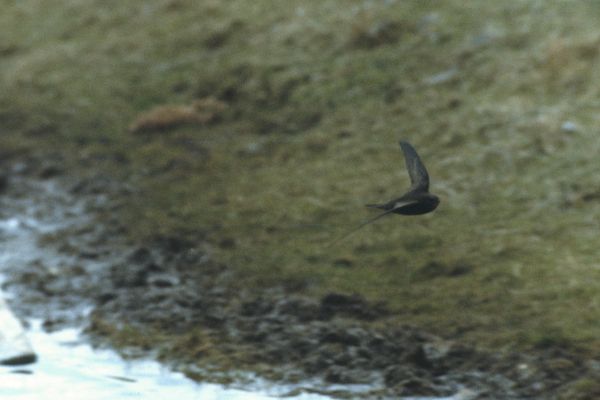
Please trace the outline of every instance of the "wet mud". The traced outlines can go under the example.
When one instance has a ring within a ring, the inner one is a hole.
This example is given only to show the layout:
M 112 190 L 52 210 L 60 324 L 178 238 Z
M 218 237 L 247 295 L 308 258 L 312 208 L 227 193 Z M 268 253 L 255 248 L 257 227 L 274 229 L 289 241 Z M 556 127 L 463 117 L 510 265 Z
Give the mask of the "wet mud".
M 200 380 L 219 380 L 231 372 L 248 371 L 278 382 L 298 384 L 296 391 L 321 392 L 340 397 L 357 395 L 342 385 L 362 385 L 361 398 L 382 398 L 402 396 L 450 396 L 459 393 L 462 399 L 578 398 L 578 388 L 596 380 L 600 373 L 600 366 L 573 349 L 554 345 L 527 354 L 514 352 L 492 353 L 409 326 L 390 325 L 385 319 L 391 312 L 384 303 L 371 304 L 359 295 L 348 293 L 329 293 L 320 298 L 307 297 L 300 289 L 282 285 L 257 290 L 247 288 L 234 271 L 211 256 L 211 243 L 180 237 L 155 237 L 144 243 L 130 243 L 126 234 L 127 228 L 116 217 L 119 203 L 136 193 L 104 176 L 75 177 L 44 162 L 30 160 L 5 166 L 9 173 L 2 178 L 2 215 L 34 213 L 45 225 L 37 228 L 37 242 L 24 244 L 23 258 L 6 263 L 4 289 L 12 295 L 11 305 L 21 318 L 42 318 L 44 328 L 50 330 L 70 326 L 82 326 L 96 344 L 117 346 L 124 354 L 154 356 Z

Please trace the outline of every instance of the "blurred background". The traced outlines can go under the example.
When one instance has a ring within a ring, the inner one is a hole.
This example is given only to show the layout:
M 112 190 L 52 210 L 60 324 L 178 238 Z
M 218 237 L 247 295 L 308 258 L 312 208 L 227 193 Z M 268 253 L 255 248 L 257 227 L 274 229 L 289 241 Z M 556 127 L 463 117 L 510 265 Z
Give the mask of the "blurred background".
M 410 324 L 436 334 L 493 350 L 574 348 L 592 358 L 600 355 L 600 270 L 598 245 L 600 178 L 598 171 L 600 86 L 600 3 L 522 0 L 509 2 L 356 0 L 336 1 L 267 0 L 45 1 L 3 1 L 0 16 L 0 144 L 5 155 L 35 154 L 42 157 L 60 157 L 64 169 L 78 175 L 92 170 L 135 188 L 135 195 L 119 199 L 118 215 L 132 241 L 144 241 L 165 234 L 210 243 L 212 257 L 235 271 L 237 289 L 258 292 L 276 286 L 317 298 L 331 292 L 358 294 L 373 303 L 384 301 L 390 312 L 386 324 Z M 369 226 L 331 248 L 324 245 L 374 215 L 363 204 L 387 201 L 403 193 L 410 185 L 398 139 L 412 142 L 429 170 L 432 190 L 442 201 L 435 213 L 420 217 L 392 216 Z

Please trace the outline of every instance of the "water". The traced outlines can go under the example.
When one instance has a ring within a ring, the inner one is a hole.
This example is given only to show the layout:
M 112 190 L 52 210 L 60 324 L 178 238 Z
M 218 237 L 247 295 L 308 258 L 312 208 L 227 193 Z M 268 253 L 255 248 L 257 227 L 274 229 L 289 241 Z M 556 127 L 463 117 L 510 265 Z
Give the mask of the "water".
M 246 391 L 215 384 L 193 382 L 180 373 L 170 371 L 156 362 L 147 360 L 126 361 L 113 351 L 94 349 L 85 342 L 76 329 L 67 329 L 49 334 L 41 329 L 41 321 L 33 321 L 27 335 L 39 356 L 38 362 L 29 366 L 13 367 L 1 367 L 0 372 L 0 394 L 2 399 L 19 400 L 50 399 L 73 400 L 138 399 L 164 399 L 168 398 L 214 400 L 260 400 L 273 398 L 266 388 L 263 393 Z M 299 400 L 324 400 L 328 397 L 315 394 L 302 394 L 291 398 Z
M 31 319 L 25 322 L 28 327 L 27 336 L 38 358 L 36 363 L 18 367 L 0 366 L 0 398 L 14 400 L 60 399 L 65 400 L 143 399 L 147 400 L 173 398 L 181 400 L 194 399 L 258 400 L 271 399 L 281 393 L 288 392 L 293 388 L 271 386 L 264 384 L 249 391 L 208 383 L 199 383 L 186 378 L 183 374 L 169 370 L 157 362 L 148 360 L 126 361 L 113 351 L 93 349 L 77 329 L 65 329 L 50 333 L 43 330 L 41 319 Z M 59 232 L 61 228 L 75 224 L 85 224 L 87 220 L 82 202 L 76 199 L 50 182 L 36 184 L 35 188 L 15 197 L 3 196 L 1 208 L 5 217 L 0 219 L 0 285 L 4 280 L 2 272 L 6 273 L 32 263 L 52 273 L 60 273 L 62 267 L 70 262 L 69 257 L 48 246 L 39 246 L 39 239 L 45 234 Z M 304 393 L 289 398 L 301 400 L 324 400 L 330 398 L 316 394 Z M 19 294 L 10 296 L 0 291 L 0 295 L 18 302 Z M 67 312 L 84 314 L 86 305 Z M 43 307 L 52 306 L 45 304 L 38 307 L 44 315 Z M 25 185 L 29 182 L 19 182 Z
M 325 385 L 321 382 L 305 382 L 295 385 L 276 385 L 252 376 L 242 389 L 209 383 L 199 383 L 186 378 L 183 374 L 171 370 L 154 361 L 146 360 L 125 360 L 112 350 L 92 348 L 78 330 L 73 328 L 47 332 L 42 328 L 42 319 L 56 310 L 52 302 L 35 304 L 32 318 L 26 321 L 28 338 L 38 358 L 36 363 L 18 367 L 0 366 L 0 399 L 5 400 L 23 400 L 52 399 L 71 400 L 142 399 L 146 400 L 174 398 L 181 400 L 195 399 L 210 400 L 264 400 L 283 397 L 295 400 L 327 400 L 333 398 L 319 393 L 341 390 L 355 394 L 360 399 L 373 388 L 368 385 Z M 53 274 L 60 274 L 63 267 L 74 262 L 71 256 L 60 253 L 51 247 L 39 245 L 44 234 L 61 234 L 61 229 L 70 226 L 85 226 L 89 224 L 83 202 L 50 182 L 34 182 L 22 181 L 15 184 L 22 191 L 13 196 L 4 194 L 0 200 L 0 286 L 4 280 L 3 275 L 31 265 Z M 85 315 L 89 310 L 89 305 L 79 303 L 76 307 L 70 304 L 63 312 L 71 315 Z M 10 299 L 18 306 L 21 295 L 12 291 Z M 404 400 L 445 400 L 428 398 L 407 398 Z M 86 268 L 103 261 L 90 260 Z M 322 392 L 314 394 L 314 388 L 319 388 Z M 446 400 L 461 399 L 457 395 Z
M 328 396 L 312 393 L 303 393 L 293 396 L 287 395 L 296 388 L 291 385 L 272 385 L 266 382 L 257 380 L 251 391 L 208 383 L 198 383 L 190 380 L 180 373 L 171 371 L 160 364 L 149 360 L 124 360 L 115 351 L 93 349 L 80 335 L 77 329 L 67 329 L 51 333 L 45 332 L 41 327 L 41 321 L 33 320 L 28 331 L 28 336 L 38 355 L 38 362 L 27 366 L 13 367 L 0 367 L 0 397 L 4 400 L 40 400 L 44 399 L 81 400 L 130 399 L 158 400 L 175 398 L 179 400 L 197 399 L 206 400 L 266 400 L 280 398 L 295 400 L 332 400 Z M 402 400 L 461 400 L 460 395 L 444 398 L 407 397 Z M 348 390 L 348 386 L 340 385 L 340 389 Z M 332 385 L 328 390 L 337 389 Z

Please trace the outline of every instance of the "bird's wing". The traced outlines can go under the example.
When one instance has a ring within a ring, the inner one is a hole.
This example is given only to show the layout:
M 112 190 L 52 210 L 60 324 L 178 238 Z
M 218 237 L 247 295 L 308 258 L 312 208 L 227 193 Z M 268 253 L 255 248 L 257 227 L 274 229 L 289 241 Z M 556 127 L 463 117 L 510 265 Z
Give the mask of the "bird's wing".
M 413 204 L 419 203 L 419 201 L 414 199 L 410 199 L 404 200 L 401 198 L 400 198 L 393 203 L 392 211 L 395 211 L 406 206 Z
M 383 204 L 366 204 L 365 206 L 369 208 L 374 208 L 381 209 L 387 211 L 393 211 L 408 205 L 419 202 L 417 200 L 409 198 L 405 198 L 408 196 L 403 196 L 399 198 L 388 202 Z
M 411 181 L 411 191 L 416 189 L 424 191 L 428 191 L 429 187 L 429 176 L 427 171 L 415 149 L 407 141 L 399 141 L 404 155 L 406 165 Z

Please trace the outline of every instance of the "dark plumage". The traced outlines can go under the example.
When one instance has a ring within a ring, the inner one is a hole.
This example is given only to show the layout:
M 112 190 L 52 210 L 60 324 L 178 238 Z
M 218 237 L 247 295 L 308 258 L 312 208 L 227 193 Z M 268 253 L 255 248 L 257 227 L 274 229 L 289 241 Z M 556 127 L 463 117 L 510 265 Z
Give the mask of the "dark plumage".
M 384 212 L 365 222 L 345 235 L 332 242 L 332 244 L 346 237 L 367 225 L 387 215 L 392 213 L 404 215 L 418 215 L 428 213 L 436 209 L 440 201 L 436 195 L 429 193 L 429 176 L 427 171 L 415 149 L 407 141 L 399 141 L 404 155 L 406 165 L 411 182 L 411 186 L 408 191 L 403 195 L 386 203 L 380 204 L 368 204 L 367 207 L 384 210 Z

